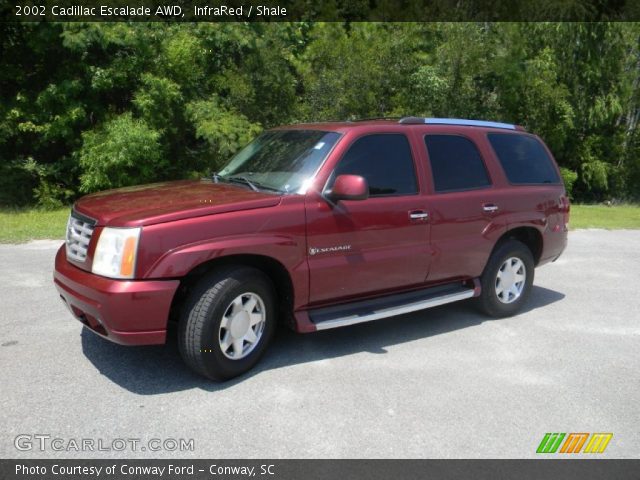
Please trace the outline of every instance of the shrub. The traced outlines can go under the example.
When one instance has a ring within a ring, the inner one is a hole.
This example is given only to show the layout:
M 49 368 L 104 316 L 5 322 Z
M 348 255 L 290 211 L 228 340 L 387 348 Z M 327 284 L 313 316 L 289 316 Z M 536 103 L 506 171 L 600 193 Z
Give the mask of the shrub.
M 560 168 L 561 175 L 563 179 L 567 193 L 570 199 L 573 199 L 573 186 L 576 181 L 579 175 L 574 171 L 564 167 Z
M 9 162 L 2 162 L 0 159 L 0 206 L 23 206 L 29 204 L 33 199 L 33 189 L 37 183 L 37 178 L 26 167 L 27 162 L 18 160 Z
M 227 109 L 221 106 L 215 98 L 208 101 L 198 101 L 187 105 L 187 113 L 195 129 L 195 135 L 208 143 L 211 161 L 208 167 L 217 168 L 225 164 L 228 159 L 253 139 L 262 129 L 259 123 L 252 123 L 243 115 L 235 111 Z
M 160 135 L 157 131 L 148 126 L 143 120 L 133 118 L 131 113 L 127 112 L 109 120 L 101 127 L 94 130 L 83 133 L 83 144 L 79 152 L 79 163 L 82 170 L 81 179 L 81 191 L 88 192 L 143 183 L 158 179 L 167 165 L 167 161 L 162 155 L 162 150 L 158 140 Z

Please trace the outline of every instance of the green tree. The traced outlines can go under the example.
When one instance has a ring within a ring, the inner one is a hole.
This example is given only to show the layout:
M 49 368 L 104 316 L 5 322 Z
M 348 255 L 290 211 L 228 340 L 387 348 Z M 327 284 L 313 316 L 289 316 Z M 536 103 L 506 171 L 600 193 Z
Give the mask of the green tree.
M 159 141 L 160 133 L 148 126 L 144 120 L 133 118 L 129 111 L 105 122 L 103 126 L 95 130 L 83 133 L 83 144 L 78 153 L 79 161 L 82 170 L 80 190 L 84 192 L 126 186 L 140 182 L 148 182 L 162 178 L 163 169 L 167 168 L 168 160 L 161 155 L 161 148 Z
M 220 166 L 262 129 L 291 122 L 410 115 L 480 118 L 518 123 L 545 139 L 554 153 L 576 200 L 601 200 L 609 197 L 640 199 L 640 23 L 361 23 L 366 1 L 342 5 L 334 2 L 313 7 L 318 10 L 341 11 L 354 21 L 345 23 L 74 23 L 7 23 L 0 31 L 0 205 L 37 204 L 50 207 L 68 203 L 80 194 L 112 186 L 200 175 Z M 530 11 L 531 15 L 554 6 L 544 2 Z M 571 12 L 581 5 L 564 5 L 563 11 Z M 383 16 L 387 3 L 381 2 L 377 13 Z

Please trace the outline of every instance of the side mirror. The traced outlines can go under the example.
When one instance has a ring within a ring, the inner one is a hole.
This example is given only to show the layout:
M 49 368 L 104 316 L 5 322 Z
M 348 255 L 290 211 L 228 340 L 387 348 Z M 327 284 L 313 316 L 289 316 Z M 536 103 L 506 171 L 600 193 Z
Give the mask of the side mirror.
M 345 175 L 340 175 L 335 179 L 333 187 L 326 194 L 329 199 L 336 202 L 342 200 L 366 200 L 369 196 L 369 189 L 367 180 L 363 177 L 358 175 L 354 175 L 344 174 Z

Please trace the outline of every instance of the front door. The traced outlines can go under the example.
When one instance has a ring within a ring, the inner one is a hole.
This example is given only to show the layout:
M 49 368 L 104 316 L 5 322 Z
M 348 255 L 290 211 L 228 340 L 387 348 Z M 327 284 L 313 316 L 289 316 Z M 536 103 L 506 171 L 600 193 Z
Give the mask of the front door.
M 310 271 L 310 303 L 315 304 L 364 295 L 384 293 L 422 284 L 427 274 L 430 256 L 429 241 L 429 225 L 424 198 L 420 193 L 410 142 L 405 134 L 386 133 L 365 135 L 354 140 L 337 165 L 326 188 L 331 188 L 332 181 L 340 174 L 351 174 L 363 176 L 369 184 L 370 198 L 358 201 L 340 201 L 334 204 L 317 193 L 309 193 L 306 203 L 308 259 Z

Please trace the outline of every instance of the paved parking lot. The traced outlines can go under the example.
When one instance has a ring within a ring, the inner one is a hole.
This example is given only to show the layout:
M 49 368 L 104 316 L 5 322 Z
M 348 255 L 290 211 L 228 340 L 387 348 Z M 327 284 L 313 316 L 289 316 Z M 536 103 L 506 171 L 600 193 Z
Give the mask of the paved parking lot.
M 217 385 L 195 375 L 183 366 L 175 346 L 130 348 L 113 345 L 83 330 L 60 302 L 50 277 L 57 241 L 40 241 L 18 246 L 0 244 L 0 456 L 4 458 L 55 457 L 192 457 L 196 458 L 365 457 L 482 457 L 505 458 L 532 457 L 545 432 L 614 432 L 614 436 L 603 456 L 640 458 L 640 294 L 640 231 L 572 231 L 568 251 L 556 263 L 538 269 L 532 299 L 526 312 L 512 319 L 492 320 L 479 315 L 465 302 L 363 325 L 303 336 L 283 330 L 258 368 L 235 381 Z M 104 448 L 117 439 L 140 439 L 145 446 L 149 439 L 194 439 L 193 452 L 94 452 L 18 451 L 13 440 L 20 434 L 43 434 L 64 439 L 63 448 L 68 448 L 70 439 L 102 439 Z

